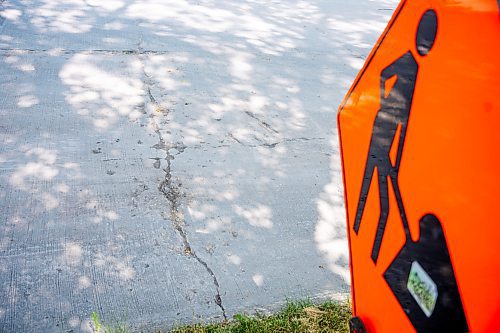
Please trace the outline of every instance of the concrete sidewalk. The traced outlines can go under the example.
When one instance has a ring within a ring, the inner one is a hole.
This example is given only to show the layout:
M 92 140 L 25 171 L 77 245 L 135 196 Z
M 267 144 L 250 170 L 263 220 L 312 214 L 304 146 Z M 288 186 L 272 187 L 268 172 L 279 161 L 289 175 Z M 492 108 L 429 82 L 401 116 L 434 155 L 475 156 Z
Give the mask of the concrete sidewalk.
M 0 332 L 91 332 L 90 315 L 95 310 L 105 323 L 126 323 L 133 330 L 167 329 L 175 324 L 229 318 L 237 312 L 276 309 L 287 299 L 347 298 L 349 290 L 348 257 L 336 117 L 337 107 L 396 6 L 395 0 L 333 1 L 105 0 L 7 0 L 0 2 L 0 320 Z

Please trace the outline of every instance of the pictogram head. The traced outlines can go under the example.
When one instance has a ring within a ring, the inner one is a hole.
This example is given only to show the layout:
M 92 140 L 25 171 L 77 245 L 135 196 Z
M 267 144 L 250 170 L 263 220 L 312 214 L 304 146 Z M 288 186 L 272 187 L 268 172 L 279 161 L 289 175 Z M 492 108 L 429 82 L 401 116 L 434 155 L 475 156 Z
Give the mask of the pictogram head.
M 429 9 L 423 14 L 421 18 L 418 26 L 416 38 L 416 42 L 417 52 L 422 56 L 427 55 L 432 48 L 436 37 L 437 31 L 437 16 L 435 10 Z

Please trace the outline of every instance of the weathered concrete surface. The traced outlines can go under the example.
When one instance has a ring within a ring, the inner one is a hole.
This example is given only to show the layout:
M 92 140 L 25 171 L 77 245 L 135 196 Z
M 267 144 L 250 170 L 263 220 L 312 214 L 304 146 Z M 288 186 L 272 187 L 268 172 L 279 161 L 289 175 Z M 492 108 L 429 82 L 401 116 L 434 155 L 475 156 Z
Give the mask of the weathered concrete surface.
M 346 297 L 349 287 L 340 166 L 336 127 L 336 108 L 396 5 L 395 1 L 309 0 L 293 1 L 65 0 L 1 1 L 0 38 L 0 325 L 0 332 L 91 332 L 89 317 L 95 310 L 106 323 L 122 322 L 137 330 L 166 329 L 177 323 L 228 318 L 237 312 L 277 308 L 285 299 Z

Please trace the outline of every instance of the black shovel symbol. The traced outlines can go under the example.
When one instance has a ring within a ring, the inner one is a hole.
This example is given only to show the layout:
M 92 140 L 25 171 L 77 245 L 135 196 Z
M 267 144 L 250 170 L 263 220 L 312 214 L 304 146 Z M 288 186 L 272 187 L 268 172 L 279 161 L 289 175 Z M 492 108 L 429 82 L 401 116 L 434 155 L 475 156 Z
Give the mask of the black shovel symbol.
M 407 240 L 384 274 L 384 278 L 417 332 L 465 332 L 469 331 L 447 245 L 443 230 L 439 219 L 433 214 L 424 215 L 420 220 L 419 226 L 420 230 L 420 239 L 414 243 L 411 238 L 399 188 L 395 178 L 391 177 L 391 179 L 397 200 Z
M 468 327 L 446 241 L 440 221 L 434 214 L 427 214 L 420 219 L 420 239 L 414 243 L 411 237 L 398 181 L 398 175 L 419 65 L 412 52 L 408 51 L 381 72 L 381 82 L 380 109 L 375 117 L 372 134 L 353 230 L 358 234 L 366 201 L 375 169 L 377 168 L 380 205 L 380 216 L 371 255 L 373 262 L 377 262 L 389 212 L 388 181 L 392 183 L 406 237 L 406 241 L 402 248 L 383 275 L 390 288 L 417 332 L 469 332 Z M 437 16 L 435 10 L 427 10 L 420 19 L 416 39 L 418 56 L 426 56 L 433 46 L 437 32 Z M 390 152 L 399 128 L 400 132 L 395 162 L 391 162 Z M 397 77 L 393 86 L 386 95 L 386 81 L 392 77 Z

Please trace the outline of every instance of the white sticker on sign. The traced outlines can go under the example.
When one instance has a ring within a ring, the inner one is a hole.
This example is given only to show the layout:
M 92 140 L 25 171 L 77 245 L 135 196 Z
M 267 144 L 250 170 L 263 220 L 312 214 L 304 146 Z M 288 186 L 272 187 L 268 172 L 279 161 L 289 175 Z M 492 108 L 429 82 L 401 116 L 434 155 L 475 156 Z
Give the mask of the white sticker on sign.
M 427 317 L 430 317 L 434 310 L 438 296 L 438 292 L 436 284 L 434 282 L 417 261 L 413 261 L 412 264 L 408 280 L 407 287 L 411 294 L 415 300 Z

